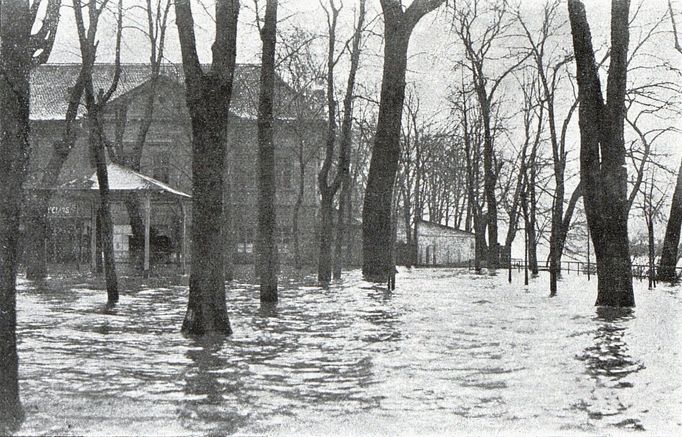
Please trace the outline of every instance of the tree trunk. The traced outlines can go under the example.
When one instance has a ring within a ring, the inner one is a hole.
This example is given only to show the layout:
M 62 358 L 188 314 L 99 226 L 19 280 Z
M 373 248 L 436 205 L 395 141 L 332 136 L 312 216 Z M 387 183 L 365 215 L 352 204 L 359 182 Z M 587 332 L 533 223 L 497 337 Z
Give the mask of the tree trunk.
M 393 198 L 393 188 L 400 154 L 399 139 L 402 111 L 405 92 L 405 77 L 409 32 L 401 28 L 399 24 L 386 22 L 385 34 L 384 62 L 380 105 L 374 145 L 371 157 L 363 210 L 363 274 L 368 281 L 385 282 L 390 268 L 392 239 L 391 228 L 391 202 Z
M 300 248 L 299 221 L 300 211 L 303 201 L 305 185 L 305 163 L 303 159 L 303 151 L 300 149 L 299 162 L 299 179 L 297 195 L 293 210 L 292 225 L 292 235 L 294 247 L 294 265 L 295 269 L 300 270 L 302 267 L 301 252 Z
M 261 39 L 263 44 L 260 81 L 260 92 L 258 114 L 258 186 L 259 190 L 258 203 L 258 230 L 257 263 L 256 270 L 260 278 L 260 302 L 274 302 L 278 301 L 277 284 L 277 249 L 274 238 L 276 229 L 275 190 L 275 153 L 273 139 L 273 97 L 274 89 L 276 32 L 278 0 L 267 0 L 265 16 L 261 31 Z
M 649 278 L 649 289 L 655 288 L 656 284 L 655 265 L 655 250 L 654 227 L 654 219 L 652 211 L 649 211 L 648 216 L 646 220 L 647 224 L 648 236 L 648 256 Z
M 483 157 L 484 165 L 484 194 L 487 206 L 487 223 L 488 237 L 487 260 L 487 268 L 493 272 L 499 265 L 498 241 L 497 210 L 497 200 L 495 192 L 497 179 L 497 175 L 493 165 L 493 158 L 494 154 L 492 133 L 490 123 L 491 119 L 490 103 L 485 93 L 485 83 L 481 84 L 482 91 L 478 90 L 481 107 L 481 114 L 483 123 L 484 143 Z
M 405 79 L 407 63 L 407 53 L 410 36 L 414 27 L 424 15 L 438 7 L 442 1 L 414 0 L 404 12 L 401 3 L 383 0 L 381 3 L 384 17 L 384 60 L 378 117 L 364 200 L 362 229 L 363 243 L 363 262 L 362 273 L 368 281 L 385 282 L 394 271 L 392 250 L 393 244 L 391 217 L 394 185 L 400 154 L 400 137 L 402 113 L 405 94 Z
M 95 162 L 96 172 L 99 188 L 101 235 L 102 247 L 104 255 L 104 269 L 106 281 L 107 293 L 107 306 L 112 306 L 119 301 L 118 285 L 114 255 L 113 234 L 113 222 L 110 209 L 109 190 L 106 156 L 104 148 L 105 140 L 99 124 L 99 111 L 94 108 L 89 108 L 88 112 L 89 132 L 89 141 Z
M 344 253 L 343 248 L 349 246 L 349 231 L 350 223 L 346 220 L 347 213 L 347 209 L 350 208 L 349 200 L 350 188 L 350 174 L 346 174 L 342 181 L 337 220 L 337 234 L 336 234 L 333 265 L 333 279 L 340 279 L 344 265 Z M 350 159 L 350 151 L 349 153 L 349 161 Z
M 535 189 L 536 185 L 536 168 L 533 164 L 530 169 L 529 198 L 528 236 L 528 255 L 529 267 L 533 275 L 537 276 L 539 273 L 537 258 L 536 213 L 536 193 Z
M 680 239 L 680 233 L 682 225 L 682 163 L 681 161 L 674 193 L 670 209 L 669 218 L 667 223 L 661 256 L 658 269 L 658 279 L 662 281 L 667 281 L 673 283 L 677 281 L 676 266 L 678 259 L 678 250 Z
M 611 62 L 609 67 L 606 104 L 602 95 L 597 66 L 595 61 L 590 32 L 583 3 L 577 0 L 569 0 L 568 7 L 576 61 L 580 101 L 579 122 L 581 137 L 580 169 L 583 186 L 585 210 L 593 242 L 597 264 L 598 282 L 597 306 L 631 307 L 635 304 L 632 283 L 627 222 L 628 218 L 627 173 L 625 162 L 624 131 L 624 101 L 627 82 L 627 57 L 629 34 L 628 24 L 629 0 L 613 0 L 611 8 Z
M 567 236 L 575 209 L 577 202 L 582 196 L 582 182 L 579 182 L 572 194 L 563 217 L 559 235 L 558 246 L 558 251 L 557 262 L 560 266 Z
M 213 46 L 213 62 L 208 72 L 204 73 L 198 59 L 194 34 L 194 24 L 189 0 L 175 0 L 177 29 L 179 34 L 186 88 L 186 99 L 192 126 L 192 220 L 191 233 L 192 239 L 191 256 L 192 262 L 189 285 L 189 302 L 182 328 L 184 334 L 201 335 L 208 334 L 229 335 L 231 330 L 226 307 L 223 257 L 224 246 L 215 242 L 222 242 L 223 183 L 226 146 L 226 134 L 236 58 L 236 41 L 239 4 L 237 0 L 222 0 L 216 2 L 216 37 Z
M 332 256 L 331 250 L 332 246 L 333 224 L 333 197 L 328 193 L 323 193 L 321 197 L 320 212 L 321 217 L 320 232 L 319 260 L 318 267 L 318 282 L 327 283 L 331 280 Z
M 0 197 L 0 280 L 0 433 L 7 433 L 20 424 L 23 414 L 19 396 L 18 373 L 18 358 L 16 344 L 16 277 L 18 261 L 18 250 L 20 211 L 22 200 L 22 185 L 25 180 L 29 146 L 29 72 L 31 64 L 31 54 L 27 47 L 31 25 L 28 1 L 4 0 L 0 2 Z

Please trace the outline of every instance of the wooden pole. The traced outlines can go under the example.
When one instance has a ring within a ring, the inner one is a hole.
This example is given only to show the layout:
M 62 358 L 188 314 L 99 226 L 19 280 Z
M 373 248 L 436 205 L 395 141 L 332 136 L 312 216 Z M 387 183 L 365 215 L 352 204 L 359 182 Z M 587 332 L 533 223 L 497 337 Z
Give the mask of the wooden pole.
M 145 213 L 145 220 L 144 224 L 145 228 L 144 255 L 144 277 L 148 279 L 150 272 L 150 221 L 151 199 L 151 194 L 148 192 L 145 197 L 144 207 Z

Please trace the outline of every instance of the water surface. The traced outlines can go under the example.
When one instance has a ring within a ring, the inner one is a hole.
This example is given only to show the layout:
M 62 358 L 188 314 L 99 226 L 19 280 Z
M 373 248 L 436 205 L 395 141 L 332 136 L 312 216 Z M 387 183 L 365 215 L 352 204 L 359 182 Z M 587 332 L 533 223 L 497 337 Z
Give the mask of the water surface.
M 106 299 L 102 284 L 84 276 L 53 277 L 40 285 L 20 279 L 18 298 L 19 349 L 22 397 L 27 417 L 20 434 L 130 434 L 135 435 L 257 433 L 285 435 L 521 434 L 635 434 L 682 435 L 681 308 L 678 289 L 665 286 L 651 292 L 636 282 L 637 308 L 630 310 L 595 309 L 596 282 L 574 274 L 562 280 L 557 298 L 547 298 L 547 278 L 542 275 L 525 288 L 519 274 L 509 286 L 505 276 L 478 276 L 463 270 L 401 270 L 394 294 L 362 281 L 358 272 L 324 290 L 309 279 L 282 281 L 279 304 L 261 307 L 255 285 L 235 283 L 228 289 L 228 309 L 234 334 L 226 340 L 185 338 L 179 332 L 187 299 L 186 278 L 123 281 L 126 290 L 113 314 L 105 314 L 102 308 Z

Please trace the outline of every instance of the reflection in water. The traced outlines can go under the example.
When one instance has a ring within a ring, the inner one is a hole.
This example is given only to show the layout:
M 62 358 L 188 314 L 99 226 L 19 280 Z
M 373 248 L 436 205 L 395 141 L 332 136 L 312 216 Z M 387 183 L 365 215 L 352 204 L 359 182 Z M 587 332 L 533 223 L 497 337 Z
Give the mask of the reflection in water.
M 586 372 L 595 379 L 597 383 L 609 385 L 622 379 L 644 368 L 642 364 L 631 357 L 628 352 L 628 346 L 626 340 L 629 320 L 634 319 L 634 310 L 630 308 L 597 307 L 597 316 L 593 319 L 597 326 L 594 337 L 594 343 L 586 348 L 580 359 L 584 360 L 586 365 Z
M 247 369 L 237 363 L 231 362 L 222 356 L 221 352 L 226 346 L 227 339 L 217 336 L 205 338 L 194 338 L 185 355 L 191 360 L 184 376 L 185 383 L 184 388 L 183 405 L 180 409 L 180 416 L 185 419 L 188 425 L 198 420 L 209 428 L 204 431 L 212 430 L 222 433 L 233 433 L 246 424 L 250 415 L 242 413 L 244 406 L 250 403 L 249 397 L 245 395 L 243 382 L 246 378 Z
M 38 285 L 21 280 L 18 294 L 21 389 L 27 416 L 21 434 L 118 434 L 151 435 L 255 433 L 297 435 L 345 435 L 448 434 L 455 432 L 478 434 L 523 433 L 524 429 L 538 429 L 537 434 L 554 434 L 565 429 L 613 433 L 613 426 L 654 429 L 675 414 L 664 408 L 682 389 L 675 367 L 677 349 L 669 346 L 676 336 L 652 350 L 650 339 L 663 330 L 675 333 L 680 323 L 679 301 L 667 294 L 647 294 L 650 308 L 642 297 L 637 314 L 600 308 L 593 318 L 592 296 L 582 292 L 590 284 L 580 284 L 557 299 L 547 299 L 542 279 L 529 286 L 530 293 L 506 282 L 506 277 L 472 276 L 464 270 L 415 269 L 401 272 L 395 293 L 362 281 L 358 271 L 321 289 L 310 276 L 283 280 L 278 304 L 259 304 L 257 285 L 232 282 L 227 292 L 228 309 L 234 332 L 232 337 L 205 339 L 183 337 L 179 332 L 187 302 L 186 279 L 129 279 L 115 314 L 103 314 L 100 310 L 106 299 L 103 281 L 74 275 Z M 640 316 L 667 312 L 658 320 Z M 648 395 L 633 398 L 643 387 Z M 653 367 L 661 374 L 650 376 Z M 657 411 L 653 417 L 643 411 Z
M 589 345 L 577 359 L 585 362 L 585 371 L 594 380 L 595 388 L 592 392 L 589 400 L 584 400 L 576 406 L 580 409 L 585 410 L 590 418 L 598 420 L 608 416 L 617 416 L 627 411 L 628 407 L 622 400 L 623 391 L 633 388 L 633 383 L 629 381 L 630 377 L 646 367 L 641 362 L 630 355 L 627 341 L 629 325 L 635 318 L 634 308 L 597 307 L 596 311 L 597 315 L 592 320 L 597 326 L 593 339 L 593 344 Z M 638 419 L 628 418 L 614 424 L 620 426 L 644 429 Z M 603 387 L 608 390 L 596 390 Z

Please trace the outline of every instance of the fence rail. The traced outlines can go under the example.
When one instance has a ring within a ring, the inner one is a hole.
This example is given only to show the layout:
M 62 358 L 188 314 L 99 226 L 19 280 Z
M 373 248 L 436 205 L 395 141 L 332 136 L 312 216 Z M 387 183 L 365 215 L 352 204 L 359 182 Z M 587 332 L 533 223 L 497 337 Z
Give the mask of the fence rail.
M 592 275 L 597 276 L 596 262 L 572 261 L 562 261 L 560 264 L 560 270 L 563 274 Z M 655 265 L 651 272 L 648 264 L 632 264 L 632 277 L 642 280 L 650 277 L 657 278 L 657 272 L 660 266 Z M 515 259 L 511 259 L 511 267 L 509 264 L 500 267 L 500 270 L 506 270 L 510 268 L 519 272 L 523 272 L 526 267 L 523 260 Z M 538 270 L 548 272 L 550 269 L 548 264 L 538 264 Z M 676 278 L 682 277 L 682 267 L 674 267 Z M 469 263 L 469 270 L 474 268 L 473 263 Z M 485 262 L 482 262 L 480 266 L 485 267 Z

